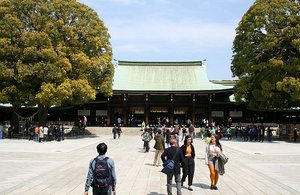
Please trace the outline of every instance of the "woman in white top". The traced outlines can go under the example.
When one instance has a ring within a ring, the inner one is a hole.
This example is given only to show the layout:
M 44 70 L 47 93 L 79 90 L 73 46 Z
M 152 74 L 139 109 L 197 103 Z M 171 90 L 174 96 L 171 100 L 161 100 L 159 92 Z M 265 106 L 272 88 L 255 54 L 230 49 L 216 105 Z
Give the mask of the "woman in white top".
M 216 190 L 218 189 L 217 186 L 216 187 L 218 181 L 219 175 L 218 171 L 216 171 L 215 167 L 215 163 L 217 155 L 218 154 L 222 152 L 222 147 L 216 134 L 214 134 L 211 136 L 211 140 L 209 144 L 207 145 L 205 155 L 205 163 L 208 165 L 210 172 L 211 186 L 211 190 Z

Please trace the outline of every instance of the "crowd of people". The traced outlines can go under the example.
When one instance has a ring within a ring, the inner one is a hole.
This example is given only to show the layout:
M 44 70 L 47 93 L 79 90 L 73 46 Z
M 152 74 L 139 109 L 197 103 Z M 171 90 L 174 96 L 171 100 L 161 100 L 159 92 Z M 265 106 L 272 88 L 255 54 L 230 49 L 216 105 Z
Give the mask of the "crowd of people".
M 209 169 L 210 175 L 211 190 L 218 190 L 217 184 L 219 179 L 219 175 L 224 173 L 224 164 L 227 162 L 228 158 L 224 155 L 222 146 L 220 142 L 221 138 L 229 140 L 236 139 L 240 141 L 264 142 L 266 136 L 268 141 L 272 141 L 273 130 L 270 126 L 266 127 L 262 125 L 259 126 L 253 125 L 242 126 L 240 123 L 238 126 L 232 126 L 232 120 L 228 120 L 227 124 L 223 124 L 209 123 L 204 120 L 203 125 L 199 127 L 195 127 L 193 124 L 187 125 L 178 125 L 167 127 L 163 124 L 161 127 L 154 125 L 142 125 L 142 133 L 143 147 L 145 152 L 149 152 L 149 144 L 152 139 L 155 141 L 154 147 L 155 151 L 153 166 L 159 166 L 174 158 L 175 164 L 174 172 L 167 174 L 167 193 L 172 195 L 171 190 L 172 179 L 174 176 L 177 190 L 177 194 L 181 194 L 181 188 L 184 184 L 188 176 L 187 189 L 192 191 L 195 163 L 194 159 L 195 157 L 195 149 L 192 143 L 196 135 L 207 143 L 205 154 L 205 162 Z M 182 177 L 180 177 L 181 170 L 182 168 Z M 180 141 L 182 145 L 180 147 Z
M 64 125 L 52 125 L 54 124 L 43 126 L 37 126 L 30 124 L 26 125 L 25 133 L 26 132 L 27 132 L 29 136 L 29 140 L 32 140 L 38 142 L 57 141 L 63 141 L 65 138 L 65 130 Z
M 172 184 L 173 176 L 175 179 L 176 187 L 178 195 L 182 194 L 181 189 L 184 185 L 187 179 L 188 190 L 193 191 L 192 187 L 195 169 L 195 148 L 193 144 L 193 140 L 196 136 L 196 129 L 192 123 L 187 127 L 178 125 L 172 126 L 169 128 L 164 125 L 161 127 L 156 126 L 150 127 L 147 125 L 142 126 L 142 134 L 143 148 L 146 153 L 150 151 L 150 146 L 149 144 L 152 139 L 155 140 L 154 149 L 155 149 L 155 153 L 153 161 L 153 166 L 165 166 L 170 160 L 174 160 L 174 167 L 171 172 L 167 173 L 167 191 L 168 195 L 172 195 Z M 99 155 L 90 161 L 85 188 L 85 194 L 88 194 L 89 188 L 93 186 L 93 194 L 106 195 L 116 194 L 116 174 L 114 161 L 104 155 L 107 151 L 107 146 L 105 143 L 101 143 L 96 147 Z M 211 186 L 210 190 L 218 190 L 217 184 L 218 182 L 219 174 L 224 174 L 224 165 L 228 160 L 222 152 L 223 150 L 219 140 L 218 135 L 214 133 L 209 135 L 210 140 L 207 145 L 205 153 L 205 162 L 210 172 Z M 120 125 L 114 125 L 112 131 L 114 140 L 116 136 L 120 132 L 121 134 L 121 129 Z M 178 137 L 182 131 L 182 138 Z M 180 145 L 180 140 L 184 142 Z
M 193 139 L 195 139 L 197 131 L 203 140 L 207 136 L 209 140 L 205 154 L 205 161 L 210 172 L 211 184 L 211 190 L 218 190 L 217 184 L 219 176 L 219 172 L 223 174 L 224 172 L 224 164 L 228 161 L 224 162 L 224 158 L 219 159 L 222 153 L 222 147 L 219 141 L 218 129 L 212 133 L 210 126 L 206 131 L 200 128 L 198 132 L 193 124 L 188 125 L 190 126 L 182 126 L 178 125 L 167 127 L 164 124 L 162 127 L 145 125 L 145 127 L 142 126 L 142 139 L 144 143 L 143 146 L 145 152 L 149 152 L 150 147 L 149 144 L 152 139 L 155 141 L 154 146 L 155 152 L 153 166 L 159 166 L 164 165 L 169 160 L 174 160 L 175 166 L 173 172 L 167 174 L 167 193 L 172 195 L 172 179 L 174 176 L 177 190 L 177 194 L 181 194 L 181 189 L 188 177 L 187 188 L 188 190 L 193 191 L 192 184 L 193 186 L 193 180 L 195 169 L 195 149 L 193 145 Z M 180 141 L 182 144 L 180 147 Z
M 236 126 L 232 126 L 232 121 L 228 120 L 228 124 L 222 125 L 223 124 L 208 123 L 205 119 L 202 126 L 196 128 L 193 124 L 185 125 L 176 125 L 168 127 L 165 124 L 161 126 L 155 125 L 150 125 L 142 124 L 142 137 L 144 152 L 147 153 L 150 151 L 150 141 L 153 140 L 155 141 L 154 145 L 155 153 L 153 161 L 153 166 L 165 166 L 170 160 L 174 160 L 174 170 L 166 174 L 167 180 L 167 191 L 168 195 L 172 194 L 172 180 L 175 179 L 177 194 L 182 194 L 181 190 L 187 179 L 187 189 L 193 192 L 193 181 L 195 169 L 195 148 L 192 141 L 198 136 L 207 143 L 205 149 L 205 164 L 207 165 L 210 175 L 210 190 L 218 190 L 218 185 L 219 175 L 223 175 L 225 171 L 224 165 L 227 163 L 228 159 L 224 154 L 222 146 L 220 142 L 221 138 L 230 140 L 234 137 L 242 141 L 264 142 L 265 136 L 267 136 L 268 141 L 272 141 L 272 131 L 271 127 L 251 125 L 243 126 L 239 124 Z M 97 146 L 98 156 L 90 161 L 89 169 L 85 187 L 85 194 L 87 194 L 91 185 L 93 188 L 93 194 L 116 194 L 116 178 L 115 165 L 113 160 L 105 156 L 107 150 L 107 146 L 104 142 Z M 26 124 L 26 131 L 29 136 L 29 140 L 33 140 L 37 142 L 56 141 L 64 141 L 65 131 L 64 125 L 35 126 L 31 124 Z M 122 131 L 120 123 L 112 127 L 113 139 L 120 138 Z M 296 127 L 293 131 L 294 141 L 296 142 L 298 134 Z M 82 120 L 82 125 L 86 127 L 86 120 Z M 12 125 L 8 132 L 12 131 Z

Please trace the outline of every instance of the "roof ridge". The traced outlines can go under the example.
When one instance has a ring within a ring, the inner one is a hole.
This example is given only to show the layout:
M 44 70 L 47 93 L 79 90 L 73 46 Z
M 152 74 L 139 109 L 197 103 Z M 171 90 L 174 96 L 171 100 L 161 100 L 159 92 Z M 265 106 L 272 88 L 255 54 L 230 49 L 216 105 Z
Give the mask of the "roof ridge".
M 118 61 L 118 65 L 121 66 L 201 66 L 203 65 L 202 61 Z

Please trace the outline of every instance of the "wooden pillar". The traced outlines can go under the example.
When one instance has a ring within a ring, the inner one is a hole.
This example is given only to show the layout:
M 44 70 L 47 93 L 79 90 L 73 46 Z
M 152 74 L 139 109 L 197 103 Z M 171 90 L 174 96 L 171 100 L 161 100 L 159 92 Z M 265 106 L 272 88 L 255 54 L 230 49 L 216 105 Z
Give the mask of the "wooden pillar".
M 123 106 L 123 125 L 126 126 L 128 125 L 128 119 L 127 114 L 128 116 L 127 111 L 127 94 L 123 94 L 123 101 L 124 99 Z
M 149 123 L 149 115 L 150 109 L 149 108 L 149 104 L 150 103 L 146 102 L 145 107 L 145 124 L 148 125 Z
M 192 108 L 192 123 L 194 126 L 196 121 L 195 116 L 195 104 L 193 101 Z
M 173 98 L 173 94 L 171 94 L 170 97 L 170 103 L 169 110 L 170 118 L 169 123 L 170 121 L 170 126 L 174 126 L 174 111 Z
M 209 102 L 208 116 L 210 123 L 212 120 L 212 101 L 213 103 L 214 94 L 208 94 L 208 100 L 209 98 L 208 104 Z
M 169 118 L 169 120 L 170 126 L 174 126 L 174 107 L 172 102 L 169 107 L 170 120 Z
M 110 99 L 108 96 L 107 101 L 107 121 L 106 119 L 107 126 L 112 126 L 111 119 L 111 108 L 110 103 Z
M 127 105 L 128 104 L 124 103 L 123 108 L 123 124 L 124 126 L 128 126 L 128 122 L 127 111 Z
M 196 123 L 195 118 L 195 94 L 193 94 L 192 97 L 192 123 L 195 127 L 195 121 Z
M 228 121 L 228 120 L 230 117 L 230 112 L 229 114 L 230 110 L 227 106 L 225 106 L 223 107 L 224 115 L 224 120 L 227 121 Z
M 92 109 L 92 107 L 90 107 L 90 125 L 96 125 L 96 109 Z
M 150 111 L 149 106 L 149 95 L 147 94 L 145 94 L 145 103 L 144 110 L 145 124 L 148 125 L 149 123 L 149 115 Z

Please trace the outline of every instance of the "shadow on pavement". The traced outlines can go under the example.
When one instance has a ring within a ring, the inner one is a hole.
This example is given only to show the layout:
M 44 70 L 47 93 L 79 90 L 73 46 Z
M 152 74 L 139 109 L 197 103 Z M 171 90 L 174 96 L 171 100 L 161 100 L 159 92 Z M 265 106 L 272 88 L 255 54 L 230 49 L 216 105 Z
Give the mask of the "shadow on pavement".
M 198 187 L 204 189 L 210 189 L 210 185 L 209 185 L 202 183 L 196 183 L 194 184 L 193 185 L 193 186 Z
M 151 192 L 146 195 L 163 195 L 165 194 L 161 194 L 156 192 Z

